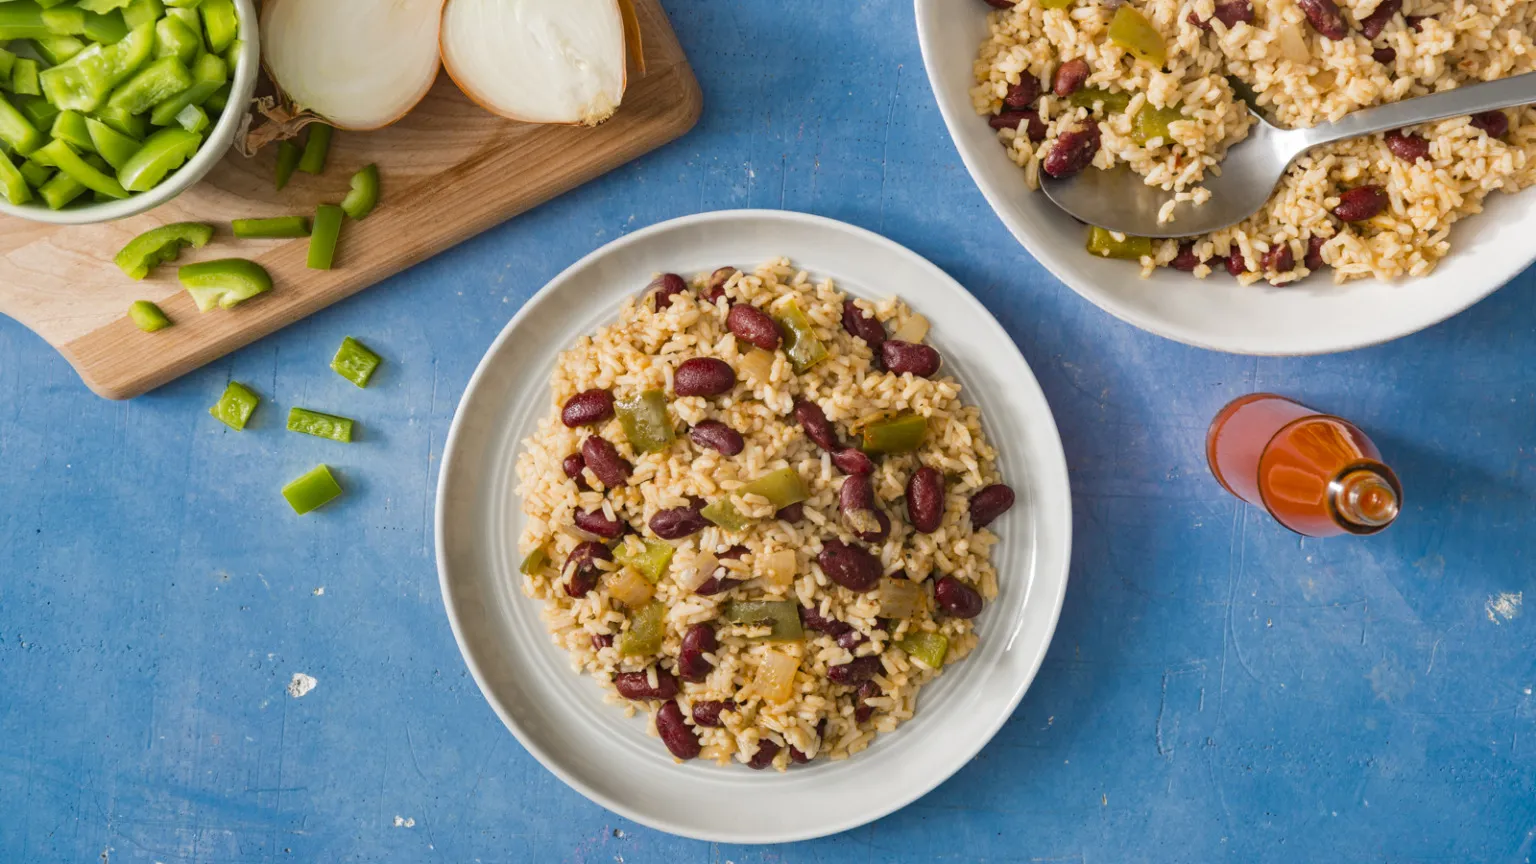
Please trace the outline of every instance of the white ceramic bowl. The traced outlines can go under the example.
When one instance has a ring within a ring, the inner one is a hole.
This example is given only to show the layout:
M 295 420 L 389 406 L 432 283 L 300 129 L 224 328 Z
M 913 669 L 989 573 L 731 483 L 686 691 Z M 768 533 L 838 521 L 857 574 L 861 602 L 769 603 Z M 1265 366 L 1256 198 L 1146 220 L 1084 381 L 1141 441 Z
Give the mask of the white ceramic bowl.
M 1535 260 L 1536 211 L 1531 206 L 1531 193 L 1490 195 L 1485 212 L 1460 222 L 1452 232 L 1453 251 L 1429 276 L 1388 283 L 1364 279 L 1339 286 L 1321 274 L 1293 287 L 1242 287 L 1220 275 L 1202 280 L 1165 268 L 1143 281 L 1134 265 L 1086 255 L 1082 227 L 1024 184 L 1022 171 L 1006 156 L 993 131 L 971 108 L 972 66 L 987 32 L 986 15 L 992 8 L 980 0 L 915 0 L 917 25 L 923 57 L 940 109 L 965 165 L 989 203 L 1022 245 L 1058 278 L 1097 306 L 1138 327 L 1192 345 L 1243 354 L 1310 354 L 1345 350 L 1398 338 L 1448 318 L 1493 292 Z
M 660 830 L 705 840 L 749 843 L 792 841 L 846 830 L 898 809 L 933 788 L 973 757 L 1010 716 L 1046 653 L 1065 589 L 1072 526 L 1067 471 L 1054 420 L 1032 373 L 1005 332 L 975 299 L 934 265 L 889 240 L 832 220 L 784 212 L 736 211 L 684 217 L 623 237 L 575 264 L 532 298 L 494 342 L 469 383 L 445 444 L 436 505 L 436 548 L 444 601 L 461 651 L 485 697 L 526 749 L 566 783 L 603 807 Z M 933 322 L 932 341 L 945 355 L 945 367 L 980 407 L 1004 477 L 1016 489 L 1017 505 L 992 527 L 1002 539 L 994 554 L 1001 594 L 977 620 L 980 646 L 920 693 L 916 717 L 848 761 L 819 761 L 784 773 L 698 762 L 675 764 L 659 740 L 647 736 L 644 716 L 627 720 L 590 678 L 572 671 L 566 653 L 553 645 L 540 616 L 543 603 L 522 596 L 517 541 L 523 525 L 514 467 L 522 441 L 550 409 L 548 379 L 559 351 L 614 318 L 623 299 L 642 290 L 655 271 L 709 272 L 726 263 L 748 267 L 779 255 L 866 298 L 900 294 Z
M 258 17 L 253 0 L 234 0 L 239 18 L 241 47 L 236 62 L 229 104 L 232 110 L 224 111 L 192 158 L 149 192 L 132 194 L 127 198 L 108 202 L 81 204 L 54 211 L 36 199 L 25 205 L 15 206 L 0 197 L 0 213 L 38 222 L 60 225 L 82 225 L 118 220 L 145 212 L 170 201 L 202 179 L 230 150 L 239 131 L 244 112 L 240 107 L 249 103 L 257 84 L 260 61 Z

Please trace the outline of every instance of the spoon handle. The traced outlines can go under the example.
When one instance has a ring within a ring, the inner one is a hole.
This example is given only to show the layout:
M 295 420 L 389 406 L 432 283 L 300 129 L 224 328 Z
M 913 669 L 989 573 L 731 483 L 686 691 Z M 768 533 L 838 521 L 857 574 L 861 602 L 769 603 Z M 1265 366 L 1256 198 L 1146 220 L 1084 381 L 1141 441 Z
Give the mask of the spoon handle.
M 1355 112 L 1334 123 L 1321 124 L 1308 130 L 1307 147 L 1318 145 L 1450 117 L 1536 103 L 1536 71 L 1489 82 L 1483 82 Z

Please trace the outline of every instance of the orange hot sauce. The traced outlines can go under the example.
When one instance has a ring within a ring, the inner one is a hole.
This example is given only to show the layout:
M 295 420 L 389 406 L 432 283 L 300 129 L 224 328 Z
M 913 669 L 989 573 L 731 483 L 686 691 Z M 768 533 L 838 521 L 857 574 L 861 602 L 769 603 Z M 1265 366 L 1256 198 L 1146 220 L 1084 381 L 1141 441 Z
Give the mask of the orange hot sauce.
M 1307 536 L 1322 537 L 1344 533 L 1375 534 L 1393 521 L 1400 511 L 1402 489 L 1394 472 L 1380 460 L 1380 452 L 1362 430 L 1339 417 L 1323 414 L 1276 394 L 1260 393 L 1239 397 L 1220 411 L 1211 424 L 1207 440 L 1207 458 L 1213 474 L 1228 491 L 1249 503 L 1263 508 L 1285 527 Z

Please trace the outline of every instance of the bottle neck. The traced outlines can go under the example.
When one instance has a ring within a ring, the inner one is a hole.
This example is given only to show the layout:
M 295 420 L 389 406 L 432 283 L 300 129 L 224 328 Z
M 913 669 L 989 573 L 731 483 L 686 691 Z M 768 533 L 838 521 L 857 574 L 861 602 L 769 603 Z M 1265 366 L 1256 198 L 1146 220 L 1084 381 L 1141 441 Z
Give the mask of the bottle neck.
M 1393 522 L 1399 514 L 1401 503 L 1396 484 L 1389 477 L 1372 467 L 1362 467 L 1348 471 L 1330 484 L 1329 493 L 1333 508 L 1347 528 L 1357 533 L 1370 533 L 1380 530 Z

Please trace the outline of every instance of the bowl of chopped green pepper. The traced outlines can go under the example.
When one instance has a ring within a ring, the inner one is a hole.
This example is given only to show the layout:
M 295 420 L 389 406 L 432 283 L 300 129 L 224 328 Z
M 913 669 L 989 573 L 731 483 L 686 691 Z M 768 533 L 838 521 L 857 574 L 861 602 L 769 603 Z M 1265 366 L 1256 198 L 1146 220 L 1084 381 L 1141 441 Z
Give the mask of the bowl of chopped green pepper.
M 50 224 L 86 224 L 126 218 L 166 203 L 202 179 L 233 145 L 257 81 L 260 56 L 254 0 L 12 0 L 0 4 L 0 213 Z

